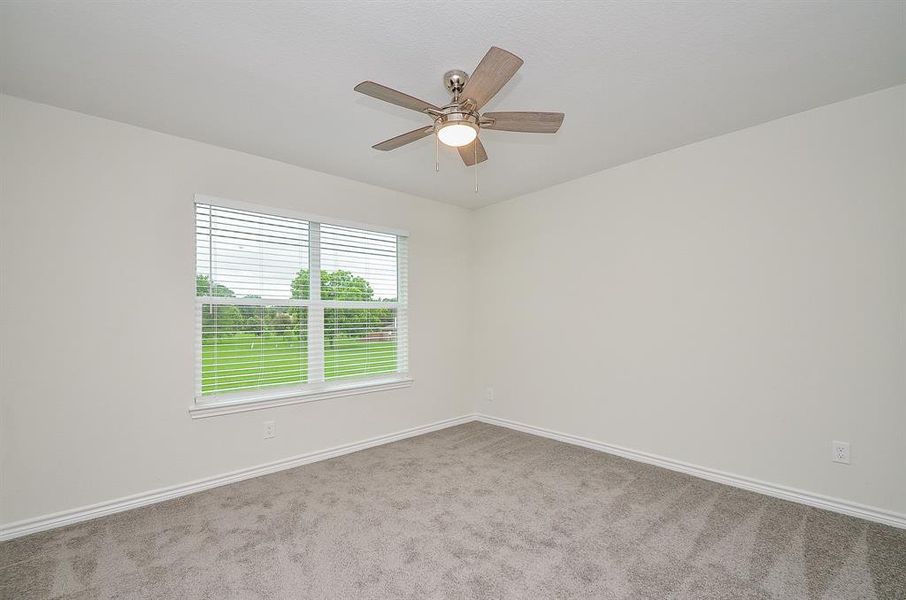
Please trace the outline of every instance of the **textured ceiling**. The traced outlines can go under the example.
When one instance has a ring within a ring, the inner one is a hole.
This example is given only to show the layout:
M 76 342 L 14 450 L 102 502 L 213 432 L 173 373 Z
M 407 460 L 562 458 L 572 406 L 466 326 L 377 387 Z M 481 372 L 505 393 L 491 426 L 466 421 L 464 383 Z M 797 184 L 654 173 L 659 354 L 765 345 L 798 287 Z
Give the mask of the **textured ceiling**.
M 0 88 L 5 93 L 280 160 L 316 170 L 469 207 L 488 204 L 675 147 L 906 81 L 906 2 L 863 2 L 641 3 L 442 2 L 170 3 L 52 3 L 38 1 L 0 4 Z M 368 78 L 440 105 L 448 98 L 440 77 L 448 68 L 472 69 L 492 44 L 521 55 L 526 64 L 485 110 L 547 110 L 567 113 L 561 132 L 552 136 L 485 131 L 481 135 L 491 159 L 479 167 L 481 191 L 473 194 L 473 170 L 464 168 L 455 150 L 442 148 L 440 173 L 434 173 L 434 145 L 431 137 L 387 154 L 370 149 L 372 144 L 429 122 L 425 116 L 354 93 L 353 85 Z

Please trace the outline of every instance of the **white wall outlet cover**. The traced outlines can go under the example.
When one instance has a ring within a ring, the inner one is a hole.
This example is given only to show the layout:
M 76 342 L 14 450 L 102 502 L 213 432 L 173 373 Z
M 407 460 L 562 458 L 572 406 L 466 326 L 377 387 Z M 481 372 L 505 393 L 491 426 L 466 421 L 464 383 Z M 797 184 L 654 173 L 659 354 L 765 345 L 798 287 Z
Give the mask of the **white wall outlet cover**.
M 485 390 L 485 400 L 489 402 L 493 402 L 495 393 L 493 387 L 487 387 Z
M 833 462 L 844 464 L 850 464 L 850 445 L 848 442 L 834 441 L 832 443 L 832 458 Z
M 276 435 L 276 426 L 274 421 L 265 421 L 264 424 L 264 438 L 267 439 L 274 438 Z

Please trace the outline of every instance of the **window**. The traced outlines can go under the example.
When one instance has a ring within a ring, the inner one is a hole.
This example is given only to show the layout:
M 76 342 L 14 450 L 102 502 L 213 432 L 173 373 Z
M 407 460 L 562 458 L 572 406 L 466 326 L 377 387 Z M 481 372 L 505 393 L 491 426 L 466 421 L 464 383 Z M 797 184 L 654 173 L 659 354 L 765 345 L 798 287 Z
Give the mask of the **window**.
M 407 270 L 407 237 L 399 234 L 270 213 L 232 203 L 203 201 L 200 196 L 196 201 L 196 406 L 288 398 L 305 399 L 328 393 L 408 380 L 406 305 Z

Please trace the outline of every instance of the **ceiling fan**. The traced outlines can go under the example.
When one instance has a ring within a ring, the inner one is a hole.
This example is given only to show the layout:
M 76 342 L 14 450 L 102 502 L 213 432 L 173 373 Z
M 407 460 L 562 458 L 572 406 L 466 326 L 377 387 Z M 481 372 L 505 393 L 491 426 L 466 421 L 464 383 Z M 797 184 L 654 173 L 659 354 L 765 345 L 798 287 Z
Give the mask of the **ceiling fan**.
M 433 119 L 433 125 L 419 128 L 376 144 L 373 149 L 389 151 L 436 133 L 438 140 L 446 145 L 457 148 L 466 166 L 472 166 L 488 159 L 487 154 L 478 136 L 481 129 L 534 133 L 557 133 L 564 117 L 564 113 L 542 112 L 499 112 L 479 113 L 480 109 L 503 87 L 523 64 L 523 59 L 499 47 L 491 47 L 471 76 L 460 70 L 451 70 L 444 74 L 443 80 L 447 89 L 452 95 L 452 102 L 440 107 L 374 82 L 365 81 L 355 86 L 354 90 L 372 97 L 426 114 Z

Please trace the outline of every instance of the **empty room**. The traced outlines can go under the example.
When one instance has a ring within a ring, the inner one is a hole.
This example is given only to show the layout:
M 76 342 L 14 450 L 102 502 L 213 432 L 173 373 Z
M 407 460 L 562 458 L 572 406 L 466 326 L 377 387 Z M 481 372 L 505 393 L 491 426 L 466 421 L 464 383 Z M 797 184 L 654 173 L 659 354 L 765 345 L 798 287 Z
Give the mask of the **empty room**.
M 906 0 L 676 1 L 100 1 L 0 0 L 0 600 L 109 599 L 906 600 Z

